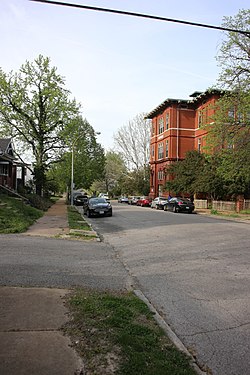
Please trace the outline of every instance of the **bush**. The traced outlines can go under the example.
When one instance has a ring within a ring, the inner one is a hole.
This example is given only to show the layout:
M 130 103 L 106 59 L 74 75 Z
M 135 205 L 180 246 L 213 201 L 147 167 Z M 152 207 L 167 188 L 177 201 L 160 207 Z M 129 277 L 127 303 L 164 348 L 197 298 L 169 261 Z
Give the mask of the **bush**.
M 43 211 L 47 211 L 48 209 L 53 203 L 50 199 L 42 197 L 38 195 L 34 194 L 29 194 L 25 196 L 28 198 L 29 202 L 31 205 L 33 207 Z

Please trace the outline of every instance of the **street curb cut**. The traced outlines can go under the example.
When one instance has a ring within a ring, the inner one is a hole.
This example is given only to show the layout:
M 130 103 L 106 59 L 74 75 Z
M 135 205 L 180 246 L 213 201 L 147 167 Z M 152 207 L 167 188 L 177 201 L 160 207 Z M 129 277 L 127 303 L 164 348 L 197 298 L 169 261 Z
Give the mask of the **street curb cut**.
M 191 359 L 191 365 L 194 369 L 196 371 L 197 375 L 207 375 L 207 372 L 202 371 L 198 366 L 195 359 L 187 349 L 178 337 L 173 331 L 171 328 L 161 316 L 143 293 L 139 290 L 134 290 L 134 294 L 139 298 L 149 307 L 150 311 L 154 314 L 154 318 L 158 324 L 164 331 L 169 338 L 177 348 L 178 349 L 185 354 Z

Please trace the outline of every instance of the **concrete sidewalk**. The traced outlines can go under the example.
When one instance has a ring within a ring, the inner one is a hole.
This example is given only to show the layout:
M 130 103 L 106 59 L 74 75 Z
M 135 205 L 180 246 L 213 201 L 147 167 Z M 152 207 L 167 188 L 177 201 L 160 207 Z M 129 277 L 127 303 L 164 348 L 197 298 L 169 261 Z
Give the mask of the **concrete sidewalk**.
M 32 288 L 24 288 L 0 287 L 0 294 L 0 374 L 5 375 L 66 375 L 83 374 L 83 363 L 74 350 L 70 347 L 71 341 L 59 330 L 68 319 L 67 314 L 67 310 L 64 305 L 63 298 L 69 291 L 64 289 Z
M 68 375 L 83 374 L 83 365 L 81 360 L 71 346 L 71 343 L 68 337 L 64 336 L 60 329 L 64 323 L 68 320 L 67 310 L 64 304 L 64 296 L 70 291 L 65 289 L 35 288 L 0 287 L 0 375 Z M 37 220 L 23 235 L 36 236 L 53 237 L 70 233 L 69 229 L 67 215 L 67 206 L 64 198 L 60 198 L 44 215 L 44 216 Z
M 39 218 L 23 235 L 38 236 L 53 237 L 58 235 L 67 235 L 69 232 L 69 228 L 67 216 L 67 211 L 66 198 L 62 197 L 54 204 L 44 213 L 43 217 Z

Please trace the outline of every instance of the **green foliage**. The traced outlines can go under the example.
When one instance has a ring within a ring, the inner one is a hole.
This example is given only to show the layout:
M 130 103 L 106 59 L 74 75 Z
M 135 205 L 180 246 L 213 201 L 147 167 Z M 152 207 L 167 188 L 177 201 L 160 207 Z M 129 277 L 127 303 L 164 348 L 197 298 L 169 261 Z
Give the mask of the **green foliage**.
M 38 195 L 41 195 L 46 178 L 45 173 L 51 163 L 59 159 L 62 151 L 65 147 L 65 140 L 64 135 L 73 118 L 79 113 L 79 107 L 74 100 L 70 102 L 69 98 L 70 92 L 64 88 L 64 80 L 61 76 L 57 74 L 55 67 L 51 67 L 49 59 L 40 55 L 32 62 L 27 62 L 22 65 L 18 73 L 11 72 L 7 74 L 0 70 L 0 113 L 1 127 L 0 131 L 1 135 L 11 136 L 20 147 L 20 152 L 16 151 L 21 159 L 24 150 L 30 150 L 35 161 L 35 178 Z
M 42 197 L 36 194 L 27 194 L 26 197 L 29 201 L 31 205 L 31 206 L 35 208 L 43 211 L 47 211 L 50 206 L 51 208 L 52 202 L 50 199 L 43 197 Z
M 171 191 L 178 195 L 182 193 L 188 193 L 192 195 L 196 193 L 205 193 L 213 199 L 223 199 L 229 196 L 234 197 L 239 194 L 244 194 L 248 196 L 250 192 L 250 138 L 246 146 L 243 150 L 231 149 L 225 149 L 210 155 L 200 154 L 196 151 L 191 151 L 186 154 L 186 159 L 171 165 L 167 168 L 166 173 L 172 180 L 166 182 L 166 189 Z
M 23 200 L 10 197 L 1 193 L 0 198 L 0 233 L 18 233 L 25 232 L 31 224 L 43 215 L 42 211 L 36 209 L 28 205 Z
M 166 188 L 171 191 L 177 194 L 186 193 L 194 194 L 198 191 L 202 192 L 204 188 L 200 182 L 200 177 L 205 168 L 206 162 L 205 156 L 197 151 L 188 151 L 186 155 L 185 159 L 177 162 L 168 166 L 165 171 L 166 175 L 171 179 L 166 182 Z
M 65 131 L 64 136 L 68 146 L 68 151 L 64 152 L 60 161 L 54 164 L 47 173 L 47 180 L 52 181 L 56 184 L 61 191 L 66 191 L 67 187 L 70 191 L 71 182 L 72 162 L 72 154 L 73 156 L 74 179 L 75 189 L 83 188 L 87 190 L 95 180 L 99 180 L 104 177 L 105 159 L 104 150 L 98 142 L 97 144 L 96 134 L 93 128 L 86 119 L 84 120 L 79 115 L 70 125 L 68 131 L 70 130 L 69 134 Z
M 73 318 L 65 327 L 66 332 L 73 336 L 78 343 L 75 348 L 83 358 L 87 372 L 95 374 L 101 374 L 103 366 L 107 364 L 108 358 L 114 358 L 115 360 L 112 364 L 114 369 L 114 373 L 118 375 L 129 375 L 133 374 L 140 375 L 161 375 L 165 374 L 178 375 L 194 375 L 195 371 L 190 367 L 189 360 L 173 346 L 162 330 L 156 323 L 153 318 L 153 314 L 143 302 L 131 293 L 117 293 L 93 291 L 89 292 L 79 288 L 69 299 L 69 304 Z
M 220 77 L 220 81 L 224 87 L 228 88 L 231 90 L 238 89 L 240 86 L 242 90 L 249 90 L 250 80 L 250 53 L 249 55 L 250 47 L 250 39 L 249 35 L 233 32 L 228 32 L 225 39 L 222 44 L 217 58 L 222 68 L 222 71 Z M 237 15 L 224 17 L 224 21 L 222 26 L 234 29 L 250 31 L 250 9 L 241 9 Z

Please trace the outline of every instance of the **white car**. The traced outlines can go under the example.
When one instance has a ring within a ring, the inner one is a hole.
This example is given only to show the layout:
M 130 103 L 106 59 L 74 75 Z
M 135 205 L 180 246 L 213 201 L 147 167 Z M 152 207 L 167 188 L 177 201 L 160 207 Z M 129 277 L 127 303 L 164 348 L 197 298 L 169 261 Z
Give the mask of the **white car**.
M 161 209 L 163 210 L 165 205 L 167 204 L 168 200 L 167 198 L 163 197 L 158 197 L 154 199 L 151 204 L 151 208 Z
M 106 193 L 100 193 L 99 196 L 100 198 L 104 198 L 109 201 L 109 195 Z

